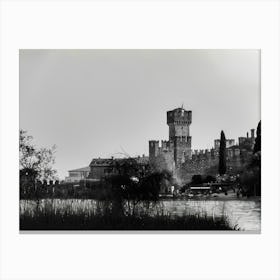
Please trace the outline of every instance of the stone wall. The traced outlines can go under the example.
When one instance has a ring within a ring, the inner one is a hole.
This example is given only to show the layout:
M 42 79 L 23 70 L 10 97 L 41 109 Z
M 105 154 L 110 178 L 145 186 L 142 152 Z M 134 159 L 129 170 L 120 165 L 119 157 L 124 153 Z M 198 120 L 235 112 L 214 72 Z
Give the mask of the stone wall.
M 214 176 L 218 174 L 219 157 L 218 153 L 209 152 L 208 150 L 202 150 L 192 156 L 192 159 L 188 160 L 175 170 L 175 176 L 180 179 L 181 183 L 183 184 L 187 183 L 191 181 L 193 175 L 210 175 Z M 244 150 L 243 151 L 231 149 L 227 149 L 227 174 L 236 174 L 242 172 L 243 168 L 251 161 L 252 152 Z

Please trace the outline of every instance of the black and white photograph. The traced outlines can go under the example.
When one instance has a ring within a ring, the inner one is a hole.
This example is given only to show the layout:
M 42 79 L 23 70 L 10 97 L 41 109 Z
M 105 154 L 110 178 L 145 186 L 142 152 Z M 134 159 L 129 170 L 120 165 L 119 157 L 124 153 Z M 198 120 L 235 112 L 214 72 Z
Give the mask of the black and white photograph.
M 279 93 L 280 61 L 280 2 L 263 0 L 164 0 L 148 1 L 105 0 L 65 0 L 61 1 L 1 0 L 0 8 L 0 279 L 11 280 L 94 280 L 142 280 L 210 280 L 280 280 L 280 97 Z
M 257 49 L 19 49 L 19 231 L 119 231 L 202 232 L 211 231 L 261 234 L 261 51 Z

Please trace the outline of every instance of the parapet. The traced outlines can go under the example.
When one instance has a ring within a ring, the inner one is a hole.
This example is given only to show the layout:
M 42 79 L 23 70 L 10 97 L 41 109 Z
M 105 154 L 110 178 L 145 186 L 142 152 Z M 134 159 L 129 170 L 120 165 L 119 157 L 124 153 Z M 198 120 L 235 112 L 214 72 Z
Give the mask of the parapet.
M 196 149 L 192 151 L 192 160 L 210 159 L 214 159 L 219 154 L 214 150 L 216 149 L 202 149 L 198 150 Z
M 150 140 L 149 142 L 149 146 L 153 146 L 156 147 L 157 146 L 158 148 L 159 144 L 159 141 L 155 140 Z
M 235 139 L 226 139 L 226 148 L 228 148 L 235 145 Z M 215 139 L 214 142 L 214 147 L 217 151 L 219 149 L 220 145 L 220 139 Z
M 161 154 L 169 152 L 169 153 L 173 153 L 174 145 L 173 141 L 169 141 L 163 140 L 162 139 L 161 144 L 160 146 L 159 141 L 155 140 L 150 140 L 149 143 L 149 157 L 152 158 L 156 157 Z
M 176 123 L 181 124 L 186 124 L 190 125 L 192 121 L 192 111 L 188 111 L 182 108 L 177 108 L 175 109 L 167 112 L 167 125 Z
M 197 150 L 197 149 L 192 151 L 192 160 L 210 159 L 214 159 L 219 157 L 219 152 L 215 149 L 213 148 L 209 150 L 208 149 L 202 150 L 204 149 Z M 231 148 L 227 148 L 226 151 L 227 158 L 232 158 L 239 157 L 240 155 L 240 149 L 237 147 L 229 147 Z

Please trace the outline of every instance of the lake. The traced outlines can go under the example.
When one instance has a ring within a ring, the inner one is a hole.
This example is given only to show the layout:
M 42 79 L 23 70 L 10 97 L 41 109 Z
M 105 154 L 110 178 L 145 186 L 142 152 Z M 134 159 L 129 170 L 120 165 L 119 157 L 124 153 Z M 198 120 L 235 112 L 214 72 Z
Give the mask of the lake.
M 224 214 L 227 216 L 232 226 L 237 226 L 240 230 L 253 231 L 260 232 L 261 228 L 261 202 L 257 200 L 246 200 L 241 200 L 182 200 L 164 201 L 165 206 L 171 214 L 184 215 L 185 213 L 196 214 L 204 214 L 211 215 L 214 217 L 218 217 Z
M 169 199 L 167 200 L 161 200 L 164 211 L 172 215 L 177 215 L 182 216 L 188 214 L 194 214 L 211 216 L 215 218 L 225 214 L 228 218 L 231 226 L 237 226 L 240 230 L 260 232 L 261 228 L 261 202 L 255 199 L 249 200 L 248 199 L 210 200 L 201 200 L 187 199 L 189 200 L 177 199 L 175 200 Z M 60 210 L 67 211 L 74 214 L 81 211 L 85 213 L 91 213 L 96 207 L 96 201 L 88 199 L 42 199 L 38 206 L 35 201 L 29 200 L 20 200 L 20 213 L 28 212 L 32 215 L 33 211 L 38 207 L 43 208 L 51 206 L 55 211 Z

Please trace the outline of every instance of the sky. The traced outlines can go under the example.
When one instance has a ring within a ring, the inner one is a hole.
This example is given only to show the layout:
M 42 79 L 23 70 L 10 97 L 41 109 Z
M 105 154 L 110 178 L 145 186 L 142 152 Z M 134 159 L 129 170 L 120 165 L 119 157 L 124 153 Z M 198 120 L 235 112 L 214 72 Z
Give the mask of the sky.
M 61 180 L 65 178 L 69 170 L 88 166 L 92 158 L 129 155 L 134 156 L 148 154 L 148 140 L 168 140 L 168 127 L 166 123 L 166 112 L 181 106 L 192 111 L 192 122 L 190 129 L 193 149 L 209 149 L 213 147 L 215 139 L 220 138 L 220 131 L 224 130 L 226 137 L 236 139 L 257 126 L 260 119 L 260 50 L 189 50 L 19 50 L 19 64 L 20 128 L 28 131 L 37 147 L 51 147 L 54 143 L 57 147 L 55 167 Z

